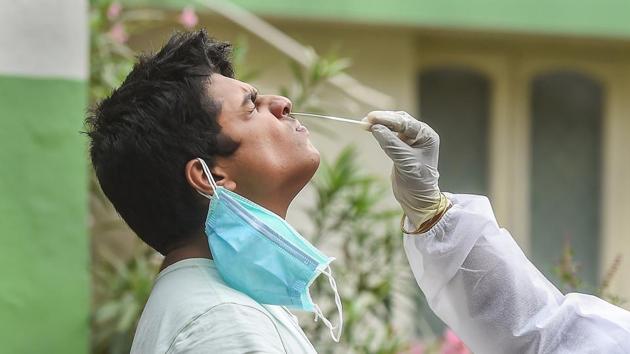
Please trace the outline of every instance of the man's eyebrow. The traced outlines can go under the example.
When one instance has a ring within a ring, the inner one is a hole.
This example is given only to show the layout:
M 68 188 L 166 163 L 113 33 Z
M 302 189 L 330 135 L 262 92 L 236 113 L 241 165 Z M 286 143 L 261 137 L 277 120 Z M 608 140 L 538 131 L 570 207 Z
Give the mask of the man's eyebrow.
M 244 94 L 243 101 L 242 100 L 241 106 L 244 106 L 250 102 L 255 101 L 256 96 L 258 95 L 258 91 L 254 88 L 251 89 L 251 90 Z

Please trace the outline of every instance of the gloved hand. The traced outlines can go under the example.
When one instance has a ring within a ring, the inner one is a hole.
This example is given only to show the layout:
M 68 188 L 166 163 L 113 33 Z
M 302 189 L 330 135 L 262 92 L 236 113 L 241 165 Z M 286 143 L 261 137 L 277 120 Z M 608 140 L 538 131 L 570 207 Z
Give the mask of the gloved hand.
M 371 124 L 370 130 L 384 151 L 393 161 L 392 183 L 394 196 L 400 204 L 405 214 L 415 227 L 415 230 L 420 230 L 422 225 L 445 211 L 449 203 L 438 187 L 438 178 L 439 136 L 430 126 L 417 120 L 405 112 L 383 111 L 372 111 L 363 119 Z

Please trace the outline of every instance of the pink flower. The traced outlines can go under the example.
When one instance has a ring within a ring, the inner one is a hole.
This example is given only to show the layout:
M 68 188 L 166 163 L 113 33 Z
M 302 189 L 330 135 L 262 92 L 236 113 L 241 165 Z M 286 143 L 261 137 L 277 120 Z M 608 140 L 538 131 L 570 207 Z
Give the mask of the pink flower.
M 121 4 L 117 2 L 112 2 L 114 3 L 111 3 L 107 10 L 107 18 L 111 21 L 117 18 L 120 14 L 122 10 L 122 6 Z
M 413 344 L 409 349 L 409 354 L 423 354 L 425 349 L 423 344 L 418 342 L 418 343 Z
M 128 35 L 124 27 L 121 23 L 115 23 L 108 32 L 107 34 L 110 39 L 115 42 L 121 44 L 125 44 L 128 39 Z
M 195 11 L 192 7 L 185 7 L 179 16 L 178 22 L 182 25 L 187 29 L 191 29 L 195 27 L 198 23 L 198 17 Z
M 454 332 L 450 329 L 446 329 L 444 333 L 443 342 L 441 348 L 441 354 L 470 354 L 470 351 Z

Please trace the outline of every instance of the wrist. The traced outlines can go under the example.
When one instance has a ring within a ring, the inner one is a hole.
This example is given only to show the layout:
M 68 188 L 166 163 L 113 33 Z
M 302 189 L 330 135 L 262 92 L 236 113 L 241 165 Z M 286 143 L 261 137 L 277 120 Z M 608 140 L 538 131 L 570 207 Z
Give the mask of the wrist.
M 421 225 L 419 233 L 423 233 L 426 232 L 431 229 L 434 225 L 438 223 L 450 208 L 452 205 L 448 199 L 447 197 L 442 194 L 441 194 L 443 202 L 443 205 L 438 211 L 434 217 L 428 220 Z
M 414 222 L 414 221 L 406 212 L 403 216 L 401 220 L 401 230 L 406 234 L 419 234 L 424 233 L 431 229 L 434 225 L 438 223 L 444 215 L 449 210 L 452 205 L 450 201 L 444 194 L 440 193 L 440 197 L 435 209 L 429 216 L 424 218 L 418 222 Z M 407 231 L 404 227 L 404 221 L 406 215 L 415 228 L 415 230 Z

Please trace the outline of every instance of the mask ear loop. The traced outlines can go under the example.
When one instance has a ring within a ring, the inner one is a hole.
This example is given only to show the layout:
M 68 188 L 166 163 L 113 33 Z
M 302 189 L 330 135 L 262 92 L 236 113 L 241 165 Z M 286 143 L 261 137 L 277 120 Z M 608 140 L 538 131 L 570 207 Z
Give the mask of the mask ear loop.
M 203 159 L 197 157 L 197 161 L 199 161 L 205 174 L 206 175 L 211 187 L 213 189 L 213 193 L 218 199 L 219 197 L 218 193 L 217 195 L 218 186 L 211 173 L 207 165 Z M 202 192 L 198 190 L 196 190 L 198 193 L 207 198 L 211 200 L 212 196 Z
M 315 312 L 315 321 L 321 318 L 324 324 L 329 330 L 332 338 L 335 342 L 339 342 L 342 331 L 343 325 L 343 312 L 341 300 L 338 291 L 335 280 L 334 280 L 330 266 L 327 266 L 326 270 L 322 270 L 322 274 L 326 275 L 329 279 L 329 283 L 334 292 L 335 296 L 335 303 L 338 311 L 339 321 L 338 326 L 333 326 L 329 320 L 325 318 L 321 310 L 317 304 L 314 304 Z M 333 330 L 337 329 L 336 336 Z

